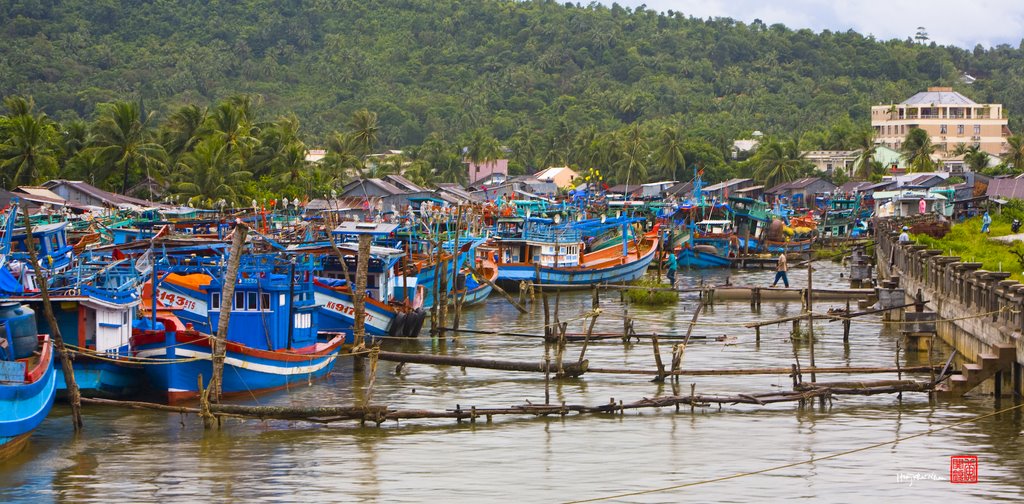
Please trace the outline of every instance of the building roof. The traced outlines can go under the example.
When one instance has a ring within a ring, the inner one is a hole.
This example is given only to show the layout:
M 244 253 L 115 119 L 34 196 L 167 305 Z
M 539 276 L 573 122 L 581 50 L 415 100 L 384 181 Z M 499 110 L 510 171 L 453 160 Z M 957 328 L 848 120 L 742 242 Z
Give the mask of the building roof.
M 78 181 L 59 179 L 44 182 L 43 187 L 52 193 L 54 188 L 63 185 L 92 197 L 112 206 L 132 206 L 149 208 L 153 207 L 166 208 L 171 208 L 171 205 L 166 205 L 103 190 L 82 181 Z
M 407 192 L 390 183 L 378 178 L 367 178 L 365 179 L 359 179 L 351 182 L 343 188 L 343 192 L 347 192 L 363 184 L 371 184 L 391 195 L 399 195 Z
M 564 173 L 573 176 L 577 175 L 575 171 L 568 167 L 550 167 L 533 175 L 538 179 L 544 181 L 551 181 L 555 177 Z
M 993 179 L 988 184 L 986 195 L 990 198 L 1015 199 L 1024 199 L 1024 179 Z
M 845 194 L 851 194 L 864 191 L 867 188 L 875 184 L 869 181 L 850 181 L 840 186 L 840 191 Z
M 471 193 L 458 184 L 452 183 L 443 183 L 438 185 L 437 193 L 443 197 L 444 192 L 464 201 L 472 199 Z
M 752 179 L 746 178 L 734 178 L 722 182 L 704 187 L 701 191 L 707 192 L 716 191 L 731 187 L 742 183 L 752 181 Z
M 745 194 L 759 191 L 763 191 L 766 187 L 763 185 L 756 185 L 733 191 L 736 193 L 741 194 Z
M 416 184 L 403 176 L 398 174 L 389 174 L 384 177 L 385 181 L 395 186 L 408 192 L 419 192 L 428 191 L 428 189 Z
M 618 184 L 607 189 L 607 192 L 613 194 L 632 194 L 638 191 L 642 190 L 642 186 L 638 184 Z
M 693 182 L 682 182 L 676 184 L 669 188 L 665 190 L 665 195 L 679 196 L 683 195 L 688 194 L 692 192 L 693 186 Z
M 977 105 L 977 103 L 963 95 L 948 88 L 933 87 L 924 92 L 920 92 L 900 103 L 902 105 Z
M 772 193 L 779 193 L 788 190 L 796 190 L 803 189 L 819 181 L 829 182 L 819 177 L 807 177 L 780 184 L 773 187 L 766 192 Z

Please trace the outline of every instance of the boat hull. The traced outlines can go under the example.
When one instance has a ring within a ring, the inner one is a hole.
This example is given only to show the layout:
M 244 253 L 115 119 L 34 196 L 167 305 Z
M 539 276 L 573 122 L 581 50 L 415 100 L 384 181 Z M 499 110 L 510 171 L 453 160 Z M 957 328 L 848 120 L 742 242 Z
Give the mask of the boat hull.
M 83 397 L 116 398 L 130 397 L 141 391 L 144 387 L 146 376 L 141 366 L 96 360 L 81 356 L 77 356 L 74 363 L 74 372 L 75 380 Z M 67 393 L 63 371 L 60 367 L 56 367 L 57 397 L 63 399 Z
M 730 258 L 707 252 L 697 252 L 690 248 L 684 248 L 678 253 L 677 260 L 680 268 L 704 269 L 719 268 L 729 268 L 731 264 Z
M 314 287 L 314 299 L 319 308 L 319 330 L 332 332 L 352 331 L 355 321 L 355 305 L 350 292 L 338 290 L 316 283 Z M 388 335 L 396 315 L 396 311 L 388 306 L 368 300 L 365 304 L 366 315 L 365 326 L 368 335 L 381 336 Z
M 56 393 L 56 375 L 53 364 L 52 343 L 47 338 L 41 356 L 42 360 L 37 368 L 38 374 L 28 383 L 0 383 L 0 460 L 12 456 L 22 449 L 34 429 L 44 420 L 51 410 Z
M 306 353 L 256 350 L 229 342 L 224 362 L 222 390 L 223 395 L 250 395 L 307 383 L 324 377 L 330 372 L 344 339 L 343 335 L 336 335 L 326 343 L 319 344 L 315 352 Z M 203 387 L 208 386 L 213 371 L 210 347 L 203 336 L 171 346 L 163 341 L 142 342 L 138 345 L 140 357 L 178 359 L 170 364 L 146 366 L 147 375 L 153 387 L 169 403 L 198 398 L 198 379 L 202 375 Z
M 498 281 L 513 286 L 518 286 L 519 281 L 524 281 L 573 287 L 585 288 L 598 283 L 627 282 L 635 280 L 643 276 L 654 257 L 656 247 L 651 247 L 647 253 L 634 261 L 609 267 L 591 269 L 574 267 L 574 268 L 535 267 L 530 265 L 498 265 Z

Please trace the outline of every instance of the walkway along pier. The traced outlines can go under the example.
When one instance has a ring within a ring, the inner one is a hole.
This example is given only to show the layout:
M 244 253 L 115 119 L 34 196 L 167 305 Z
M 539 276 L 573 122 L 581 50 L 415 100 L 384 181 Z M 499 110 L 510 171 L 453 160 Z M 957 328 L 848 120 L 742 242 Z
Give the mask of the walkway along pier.
M 902 221 L 884 218 L 876 226 L 876 259 L 880 278 L 897 282 L 910 303 L 920 293 L 937 315 L 935 330 L 938 335 L 971 363 L 965 364 L 961 375 L 951 377 L 945 391 L 952 396 L 963 395 L 981 385 L 980 391 L 1000 395 L 1011 391 L 1022 395 L 1022 367 L 1024 356 L 1021 337 L 1024 330 L 1024 284 L 1008 279 L 1011 273 L 984 271 L 981 263 L 963 261 L 960 257 L 942 255 L 943 251 L 911 243 L 898 244 L 898 236 Z

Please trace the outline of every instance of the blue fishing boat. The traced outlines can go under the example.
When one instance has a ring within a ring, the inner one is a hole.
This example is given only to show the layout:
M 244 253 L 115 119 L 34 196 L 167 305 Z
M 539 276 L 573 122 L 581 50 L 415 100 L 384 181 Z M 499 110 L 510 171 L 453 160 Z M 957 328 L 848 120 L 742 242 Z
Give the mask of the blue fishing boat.
M 657 225 L 649 232 L 640 237 L 633 236 L 628 220 L 622 220 L 613 225 L 622 225 L 625 238 L 621 247 L 608 247 L 597 251 L 587 252 L 582 230 L 572 226 L 558 226 L 550 219 L 528 217 L 524 219 L 512 218 L 498 219 L 494 245 L 497 249 L 498 282 L 516 288 L 521 281 L 583 288 L 597 283 L 628 282 L 640 278 L 646 271 L 656 253 L 660 234 Z
M 48 336 L 37 334 L 34 315 L 19 303 L 6 303 L 0 306 L 0 336 L 6 344 L 0 351 L 0 462 L 14 455 L 22 449 L 33 431 L 47 416 L 52 406 L 56 392 L 56 376 L 53 363 L 53 346 Z
M 219 320 L 222 303 L 230 303 L 232 309 L 228 329 L 222 388 L 224 395 L 247 395 L 309 382 L 323 377 L 330 371 L 345 338 L 341 333 L 320 333 L 318 308 L 314 300 L 313 273 L 317 267 L 312 259 L 281 258 L 273 255 L 244 255 L 233 299 L 222 299 L 224 261 L 196 263 L 189 267 L 178 267 L 179 273 L 166 273 L 160 276 L 155 291 L 147 286 L 144 298 L 157 310 L 136 322 L 131 342 L 139 357 L 164 360 L 164 364 L 144 366 L 151 385 L 170 403 L 198 396 L 198 377 L 202 375 L 205 387 L 212 375 L 212 342 Z

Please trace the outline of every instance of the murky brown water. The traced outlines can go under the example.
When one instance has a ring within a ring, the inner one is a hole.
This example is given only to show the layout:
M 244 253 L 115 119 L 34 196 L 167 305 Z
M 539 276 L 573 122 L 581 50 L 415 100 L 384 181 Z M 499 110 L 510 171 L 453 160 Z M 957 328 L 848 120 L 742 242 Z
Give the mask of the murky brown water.
M 803 461 L 924 432 L 1014 405 L 983 398 L 946 403 L 930 401 L 925 394 L 905 394 L 902 400 L 894 396 L 838 397 L 830 405 L 801 408 L 791 403 L 762 407 L 740 405 L 691 410 L 647 410 L 622 416 L 572 416 L 564 418 L 496 418 L 493 424 L 458 424 L 450 420 L 363 427 L 351 423 L 323 426 L 285 422 L 228 421 L 223 430 L 206 433 L 194 417 L 87 406 L 84 434 L 74 439 L 65 407 L 58 405 L 33 437 L 29 450 L 0 466 L 0 501 L 219 501 L 548 502 L 599 497 L 686 484 Z M 1020 440 L 1024 417 L 1020 409 L 891 445 L 757 475 L 620 499 L 627 502 L 709 501 L 754 502 L 797 498 L 825 502 L 879 501 L 933 501 L 959 497 L 1008 501 L 1023 500 L 1024 446 Z M 410 364 L 398 377 L 393 363 L 380 363 L 372 401 L 400 408 L 496 407 L 544 401 L 544 376 Z M 750 331 L 734 326 L 698 326 L 693 335 L 734 336 L 732 343 L 693 341 L 686 350 L 683 368 L 789 367 L 795 350 L 786 325 L 764 328 L 759 346 Z M 843 346 L 841 324 L 816 322 L 816 360 L 819 366 L 888 366 L 894 364 L 897 338 L 882 331 L 877 317 L 855 322 L 849 346 Z M 672 384 L 651 384 L 648 377 L 589 374 L 551 386 L 552 401 L 592 405 L 675 393 Z M 420 340 L 388 345 L 394 349 L 529 361 L 544 359 L 541 340 L 507 336 L 464 335 L 453 341 Z M 362 398 L 368 379 L 341 361 L 332 377 L 310 387 L 258 397 L 259 404 L 348 404 Z M 497 296 L 464 314 L 466 327 L 538 333 L 543 317 L 539 303 L 532 314 L 520 315 Z M 789 376 L 683 376 L 677 390 L 686 394 L 694 382 L 699 393 L 752 393 L 788 389 Z M 650 344 L 623 345 L 618 339 L 590 344 L 587 355 L 593 367 L 654 369 Z M 638 332 L 681 333 L 695 306 L 693 299 L 660 311 L 632 308 Z M 799 303 L 765 303 L 759 315 L 743 302 L 716 305 L 701 321 L 734 323 L 798 313 Z M 978 455 L 981 481 L 973 486 L 932 480 L 898 482 L 898 474 L 947 480 L 951 455 Z M 590 307 L 590 292 L 562 293 L 561 318 L 572 318 Z M 843 287 L 837 265 L 820 265 L 814 285 Z M 772 271 L 733 274 L 733 283 L 769 283 Z M 597 332 L 620 332 L 623 323 L 610 315 L 598 321 Z M 610 313 L 622 313 L 617 294 L 602 294 L 602 307 Z M 792 284 L 805 285 L 806 272 L 792 272 Z M 808 345 L 798 342 L 801 363 L 807 365 Z M 569 357 L 578 356 L 580 343 L 569 343 Z M 869 375 L 864 379 L 891 379 L 896 375 Z M 574 322 L 568 331 L 583 331 L 582 322 Z M 711 273 L 706 280 L 719 284 L 721 275 Z M 687 282 L 698 283 L 698 276 L 683 273 Z M 818 302 L 815 310 L 824 310 L 833 303 Z M 949 350 L 941 349 L 935 360 L 944 360 Z M 663 343 L 663 356 L 670 358 L 669 344 Z M 832 374 L 818 380 L 846 379 Z

